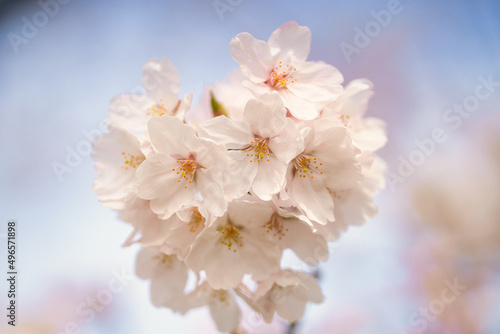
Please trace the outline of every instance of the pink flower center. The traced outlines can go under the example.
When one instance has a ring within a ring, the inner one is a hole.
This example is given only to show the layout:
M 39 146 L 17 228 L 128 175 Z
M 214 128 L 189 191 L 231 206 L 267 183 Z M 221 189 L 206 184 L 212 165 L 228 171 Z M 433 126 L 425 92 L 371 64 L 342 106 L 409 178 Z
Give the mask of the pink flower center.
M 139 155 L 137 156 L 130 153 L 125 152 L 121 152 L 124 159 L 124 165 L 120 168 L 127 170 L 130 168 L 137 168 L 145 159 L 144 155 Z
M 205 219 L 201 214 L 197 208 L 194 208 L 190 210 L 192 210 L 192 214 L 190 222 L 188 224 L 190 232 L 194 232 L 193 233 L 197 231 L 199 227 L 205 223 Z
M 339 119 L 343 123 L 345 127 L 350 127 L 350 116 L 348 115 L 343 115 L 345 114 L 341 115 Z
M 218 232 L 221 234 L 220 239 L 220 243 L 228 247 L 228 250 L 231 250 L 233 246 L 237 246 L 242 247 L 243 245 L 242 241 L 242 237 L 240 233 L 238 228 L 231 223 L 230 223 L 223 227 L 222 226 L 218 228 Z M 233 251 L 235 252 L 238 250 L 234 249 Z
M 297 82 L 297 78 L 294 78 L 294 73 L 297 69 L 289 64 L 284 64 L 281 60 L 278 65 L 274 67 L 270 74 L 269 78 L 266 82 L 267 85 L 275 89 L 279 89 L 286 88 L 290 84 Z
M 265 224 L 264 225 L 265 228 L 268 233 L 272 233 L 274 237 L 278 237 L 280 241 L 284 235 L 285 237 L 285 232 L 289 230 L 283 228 L 283 223 L 279 220 L 279 216 L 277 213 L 273 213 L 270 220 Z
M 314 174 L 324 174 L 321 170 L 322 163 L 318 161 L 316 157 L 310 156 L 311 155 L 302 154 L 297 157 L 294 162 L 296 171 L 299 175 L 299 177 L 303 177 L 310 176 L 311 179 L 314 179 Z
M 220 303 L 224 303 L 225 305 L 229 305 L 229 293 L 225 290 L 213 290 L 210 295 L 211 298 L 209 302 L 212 305 Z
M 172 168 L 172 171 L 176 172 L 179 176 L 178 182 L 184 181 L 185 183 L 187 180 L 187 184 L 185 184 L 184 188 L 187 189 L 188 185 L 191 184 L 195 176 L 196 171 L 199 166 L 196 163 L 193 159 L 181 159 L 177 160 L 178 165 L 179 164 L 177 168 Z
M 172 267 L 175 255 L 159 254 L 157 255 L 156 255 L 152 258 L 154 259 L 160 263 L 161 263 L 161 265 L 168 268 Z
M 254 162 L 254 161 L 258 162 L 266 160 L 266 161 L 270 161 L 269 156 L 270 154 L 268 146 L 268 140 L 264 139 L 262 139 L 254 138 L 254 141 L 251 141 L 249 146 L 248 147 L 243 149 L 243 151 L 247 152 L 247 157 L 249 157 L 249 162 Z
M 176 106 L 170 111 L 168 111 L 164 104 L 163 99 L 162 100 L 161 98 L 159 103 L 155 104 L 149 108 L 146 114 L 146 116 L 152 116 L 150 117 L 168 115 L 173 116 L 175 115 L 180 104 L 180 99 L 178 102 Z

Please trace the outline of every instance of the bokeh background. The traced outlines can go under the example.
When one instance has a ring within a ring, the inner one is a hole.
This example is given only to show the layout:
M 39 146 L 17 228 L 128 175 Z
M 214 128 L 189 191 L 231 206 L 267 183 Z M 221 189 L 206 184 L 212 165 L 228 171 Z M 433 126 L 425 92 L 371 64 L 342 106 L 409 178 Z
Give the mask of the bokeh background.
M 271 32 L 287 20 L 311 27 L 312 35 L 311 59 L 327 61 L 340 69 L 347 82 L 360 76 L 372 80 L 376 89 L 367 115 L 382 118 L 387 124 L 389 143 L 379 154 L 388 162 L 388 186 L 375 200 L 379 207 L 379 215 L 361 227 L 351 229 L 333 245 L 330 259 L 321 266 L 321 283 L 327 300 L 323 304 L 309 306 L 295 333 L 500 333 L 500 208 L 500 83 L 490 85 L 490 94 L 462 116 L 448 111 L 456 104 L 473 103 L 477 87 L 485 81 L 500 82 L 500 1 L 426 0 L 401 1 L 389 21 L 363 45 L 356 44 L 356 29 L 364 30 L 381 10 L 387 10 L 391 0 L 334 1 L 267 1 L 261 0 L 137 1 L 127 0 L 93 1 L 71 0 L 48 9 L 53 15 L 40 16 L 43 4 L 51 1 L 0 1 L 0 204 L 1 268 L 6 267 L 5 244 L 6 221 L 18 220 L 19 324 L 55 324 L 63 327 L 72 321 L 83 326 L 82 333 L 217 333 L 206 309 L 196 310 L 183 317 L 150 305 L 148 283 L 135 278 L 126 279 L 127 286 L 89 322 L 75 314 L 79 304 L 95 297 L 118 272 L 133 274 L 137 247 L 121 248 L 131 228 L 117 220 L 114 213 L 100 205 L 90 187 L 96 175 L 88 152 L 89 138 L 100 131 L 111 97 L 139 89 L 143 63 L 165 55 L 178 67 L 182 80 L 181 95 L 195 90 L 195 102 L 205 85 L 222 80 L 237 65 L 229 54 L 229 40 L 244 30 L 265 41 Z M 421 308 L 429 308 L 447 285 L 456 280 L 467 287 L 436 316 L 422 317 Z M 447 136 L 416 165 L 401 173 L 402 160 L 417 159 L 417 142 L 430 138 L 437 127 Z M 285 326 L 278 321 L 271 327 L 245 320 L 250 333 L 285 333 Z M 82 152 L 68 172 L 58 177 L 53 163 L 65 164 L 69 150 Z M 7 300 L 5 281 L 0 274 L 2 310 Z M 349 44 L 358 50 L 347 56 L 341 47 Z M 0 332 L 7 330 L 6 319 L 1 315 Z M 215 9 L 220 1 L 227 6 L 225 11 Z M 27 23 L 40 25 L 29 31 Z

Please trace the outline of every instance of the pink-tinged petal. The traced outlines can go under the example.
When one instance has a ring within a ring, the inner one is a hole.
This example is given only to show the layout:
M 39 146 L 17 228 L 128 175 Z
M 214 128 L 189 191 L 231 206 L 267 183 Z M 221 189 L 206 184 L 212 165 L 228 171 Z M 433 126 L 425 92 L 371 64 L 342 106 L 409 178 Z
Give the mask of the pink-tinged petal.
M 177 211 L 183 208 L 191 206 L 195 203 L 195 198 L 196 192 L 195 187 L 188 187 L 187 189 L 182 186 L 176 185 L 171 188 L 165 191 L 164 196 L 150 200 L 150 206 L 153 212 L 158 214 L 159 218 L 163 219 L 167 219 L 173 215 Z
M 285 163 L 288 163 L 300 153 L 304 150 L 304 143 L 302 138 L 293 121 L 288 117 L 285 122 L 285 126 L 279 136 L 272 138 L 269 142 L 269 149 L 273 152 L 277 159 Z
M 319 261 L 327 261 L 329 254 L 329 249 L 326 240 L 320 235 L 313 233 L 311 227 L 297 219 L 283 220 L 283 228 L 286 230 L 281 238 L 282 247 L 291 249 L 298 257 L 308 265 L 313 266 L 318 265 Z
M 165 189 L 172 188 L 172 185 L 178 183 L 179 176 L 173 170 L 177 165 L 176 160 L 168 155 L 159 153 L 152 156 L 145 160 L 137 170 L 136 175 L 135 188 L 139 197 L 145 199 L 150 200 L 164 195 Z
M 140 143 L 140 148 L 146 158 L 147 158 L 157 153 L 150 140 L 148 132 L 147 131 L 142 135 L 138 135 L 138 139 Z
M 215 289 L 224 289 L 233 288 L 239 285 L 245 273 L 245 263 L 241 256 L 241 248 L 235 252 L 219 242 L 219 234 L 215 226 L 206 230 L 200 234 L 193 244 L 191 251 L 185 261 L 186 265 L 195 272 L 205 270 L 207 276 L 207 280 L 211 287 Z
M 184 120 L 186 112 L 190 109 L 192 103 L 193 95 L 194 91 L 190 93 L 186 94 L 179 103 L 176 110 L 175 111 L 175 117 L 180 118 L 178 119 Z
M 266 201 L 271 200 L 273 194 L 277 194 L 283 187 L 285 183 L 287 169 L 288 165 L 280 161 L 272 154 L 269 157 L 269 161 L 265 158 L 259 162 L 259 169 L 252 185 L 252 192 L 261 199 Z
M 276 303 L 276 311 L 279 316 L 287 321 L 292 322 L 296 322 L 301 319 L 305 311 L 306 301 L 298 299 L 293 296 L 290 296 L 284 300 L 286 301 Z
M 189 144 L 191 146 L 189 148 L 193 155 L 195 159 L 197 164 L 204 168 L 209 168 L 221 174 L 225 172 L 227 168 L 230 161 L 227 152 L 225 145 L 215 143 L 213 141 L 196 137 L 196 140 Z
M 223 185 L 222 174 L 218 171 L 202 169 L 196 172 L 196 182 L 197 188 L 202 197 L 205 204 L 205 209 L 213 215 L 219 217 L 223 215 L 227 207 L 227 202 L 224 195 L 224 190 Z
M 361 182 L 368 192 L 372 195 L 378 193 L 380 189 L 383 189 L 386 185 L 386 181 L 384 173 L 387 169 L 387 165 L 385 161 L 379 157 L 375 155 L 372 163 L 369 168 L 363 167 L 362 173 L 364 178 Z
M 278 94 L 276 93 L 269 93 L 261 96 L 257 99 L 253 99 L 248 102 L 245 108 L 244 115 L 244 119 L 251 127 L 253 132 L 263 138 L 271 138 L 280 134 L 284 127 L 286 118 L 286 110 Z
M 317 279 L 313 276 L 305 272 L 297 271 L 289 271 L 291 276 L 295 276 L 299 283 L 298 287 L 291 296 L 303 301 L 309 301 L 315 303 L 321 303 L 324 299 L 321 289 Z M 275 282 L 280 285 L 280 278 Z
M 338 159 L 333 159 L 332 157 L 325 154 L 317 155 L 319 161 L 323 161 L 323 170 L 328 171 L 323 174 L 326 186 L 332 189 L 347 189 L 356 186 L 361 179 L 361 170 L 359 164 L 356 163 L 354 159 L 351 159 L 345 155 L 342 158 L 341 154 Z
M 151 200 L 150 205 L 152 210 L 159 215 L 161 219 L 166 219 L 184 206 L 188 206 L 194 204 L 196 190 L 195 185 L 177 181 L 181 178 L 172 170 L 178 166 L 175 160 L 164 154 L 156 154 L 147 159 L 140 167 L 136 174 L 136 182 L 135 186 L 138 196 L 142 198 Z
M 219 331 L 227 333 L 236 331 L 239 325 L 241 318 L 241 311 L 233 295 L 228 291 L 223 290 L 219 290 L 214 293 L 215 297 L 212 303 L 210 303 L 210 313 Z
M 177 218 L 175 223 L 171 224 L 173 225 L 168 234 L 164 239 L 164 244 L 159 248 L 167 254 L 176 254 L 179 259 L 184 260 L 188 253 L 195 239 L 205 228 L 205 218 L 200 215 L 196 207 L 179 211 L 176 215 L 184 215 L 185 213 L 189 213 L 189 217 L 185 222 Z
M 237 287 L 245 274 L 250 274 L 254 279 L 259 280 L 265 279 L 275 272 L 279 270 L 281 254 L 278 246 L 267 237 L 261 227 L 252 227 L 259 224 L 253 222 L 244 227 L 231 223 L 227 214 L 218 219 L 208 228 L 198 236 L 193 245 L 190 253 L 186 259 L 186 266 L 197 272 L 205 269 L 207 280 L 211 287 L 215 289 L 227 289 Z
M 201 138 L 209 139 L 218 144 L 224 144 L 228 150 L 242 148 L 248 145 L 254 138 L 251 128 L 246 123 L 233 121 L 224 116 L 219 116 L 199 124 L 198 133 Z
M 271 35 L 268 41 L 269 46 L 274 57 L 275 56 L 288 57 L 293 61 L 297 61 L 301 62 L 306 60 L 310 52 L 311 34 L 310 29 L 304 26 L 300 26 L 295 22 L 287 22 L 274 31 Z
M 146 63 L 143 69 L 142 87 L 146 90 L 148 96 L 158 102 L 161 99 L 165 99 L 172 95 L 173 95 L 177 98 L 180 88 L 180 77 L 178 72 L 174 65 L 169 60 L 164 57 L 160 60 L 154 59 Z
M 254 97 L 258 97 L 263 94 L 269 93 L 274 91 L 275 90 L 268 85 L 262 82 L 256 83 L 249 80 L 244 80 L 246 81 L 243 81 L 242 85 L 246 88 L 252 93 Z
M 296 69 L 294 72 L 294 77 L 295 81 L 286 86 L 293 94 L 303 99 L 313 102 L 328 102 L 337 98 L 343 91 L 342 83 L 343 81 L 343 77 L 339 70 L 328 64 L 321 62 L 306 62 L 295 65 Z
M 154 257 L 159 253 L 157 248 L 151 247 L 147 247 L 142 249 L 137 255 L 135 271 L 137 276 L 142 279 L 147 279 L 155 277 L 158 271 L 158 262 Z
M 262 280 L 259 281 L 257 287 L 254 292 L 253 294 L 253 298 L 257 299 L 261 299 L 262 298 L 272 289 L 277 278 L 281 275 L 282 271 L 277 271 L 279 272 L 274 273 L 266 279 Z
M 119 212 L 119 218 L 124 221 L 130 223 L 134 228 L 140 234 L 140 238 L 137 242 L 141 243 L 144 247 L 153 246 L 157 246 L 163 243 L 175 221 L 177 217 L 173 217 L 168 220 L 162 220 L 151 210 L 149 201 L 141 199 L 136 196 L 132 196 L 129 200 L 127 200 L 125 208 Z
M 342 94 L 336 100 L 329 104 L 324 109 L 324 115 L 327 117 L 338 117 L 341 115 L 348 115 L 351 117 L 359 117 L 363 116 L 367 108 L 368 103 L 373 94 L 373 85 L 369 80 L 363 79 L 358 79 L 350 82 L 345 88 Z
M 106 206 L 118 210 L 123 208 L 126 195 L 132 189 L 135 172 L 144 159 L 138 139 L 131 132 L 112 124 L 109 127 L 109 132 L 101 135 L 95 139 L 92 145 L 94 149 L 93 156 L 95 163 L 95 168 L 99 175 L 94 182 L 93 188 L 99 200 Z
M 316 279 L 312 276 L 304 272 L 288 270 L 282 270 L 275 274 L 268 280 L 264 282 L 260 282 L 255 294 L 257 301 L 257 305 L 263 305 L 268 304 L 268 308 L 272 312 L 274 308 L 279 316 L 288 321 L 295 322 L 302 318 L 306 304 L 310 301 L 314 303 L 319 303 L 323 301 L 323 296 L 319 285 Z M 264 296 L 262 292 L 267 290 Z
M 229 207 L 228 214 L 229 218 L 234 224 L 246 227 L 257 228 L 262 226 L 269 221 L 273 211 L 270 207 L 262 202 L 235 201 L 231 203 L 231 206 Z
M 370 194 L 369 194 L 361 187 L 357 187 L 343 192 L 339 192 L 334 199 L 335 205 L 335 216 L 336 218 L 335 225 L 342 226 L 345 231 L 348 225 L 361 225 L 369 219 L 374 217 L 378 211 L 376 206 L 373 202 Z
M 197 308 L 208 305 L 212 299 L 211 296 L 214 290 L 210 287 L 206 281 L 203 281 L 200 285 L 196 286 L 196 288 L 188 294 L 184 298 L 182 303 L 177 304 L 176 310 L 182 314 L 184 314 L 192 309 Z
M 243 239 L 245 243 L 241 249 L 247 266 L 246 272 L 252 275 L 252 279 L 259 281 L 266 279 L 280 269 L 281 253 L 279 246 L 268 238 L 262 228 L 249 228 L 243 231 Z
M 188 276 L 187 269 L 182 261 L 177 260 L 177 258 L 173 255 L 168 258 L 165 263 L 160 262 L 162 273 L 158 278 L 152 280 L 150 290 L 152 303 L 157 307 L 168 307 L 175 310 L 177 304 L 179 300 L 184 298 L 184 291 Z
M 147 115 L 149 109 L 155 104 L 155 101 L 146 95 L 132 94 L 124 94 L 115 97 L 111 100 L 109 110 L 108 109 L 110 120 L 111 122 L 119 125 L 131 131 L 138 132 L 144 132 L 147 128 L 147 123 L 151 117 Z
M 292 181 L 291 190 L 291 194 L 298 207 L 311 219 L 323 225 L 330 221 L 334 220 L 334 208 L 333 201 L 328 191 L 325 187 L 320 187 L 316 190 L 313 184 L 317 180 L 313 180 L 308 177 L 301 177 L 297 174 Z
M 258 40 L 248 33 L 240 33 L 230 41 L 230 51 L 233 58 L 235 60 L 239 63 L 241 70 L 251 81 L 258 82 L 263 82 L 267 80 L 273 66 L 271 53 L 269 47 L 265 41 Z
M 230 119 L 241 121 L 243 118 L 243 111 L 246 104 L 254 95 L 247 88 L 243 86 L 243 82 L 248 78 L 242 73 L 240 68 L 238 67 L 229 74 L 224 82 L 219 82 L 213 88 L 213 92 L 217 100 L 225 107 Z M 261 84 L 266 87 L 267 91 L 270 91 L 266 84 Z
M 173 156 L 185 158 L 188 158 L 191 152 L 190 147 L 196 147 L 199 140 L 196 136 L 194 130 L 189 125 L 185 125 L 182 121 L 175 117 L 165 116 L 152 118 L 148 125 L 150 139 L 153 145 L 159 152 Z
M 278 91 L 278 92 L 283 101 L 284 105 L 289 110 L 292 115 L 298 119 L 303 120 L 312 120 L 318 117 L 320 109 L 317 104 L 307 100 L 301 98 L 294 94 L 291 90 L 287 89 L 282 89 Z
M 355 143 L 360 149 L 369 151 L 373 152 L 383 147 L 387 142 L 387 137 L 386 133 L 385 122 L 379 119 L 375 118 L 366 118 L 362 120 L 362 125 L 351 131 L 352 136 Z
M 224 179 L 224 187 L 227 200 L 229 201 L 242 196 L 249 192 L 252 184 L 258 171 L 258 164 L 250 161 L 250 159 L 245 151 L 241 151 L 230 151 L 229 155 L 231 158 L 231 162 L 227 172 L 223 175 Z
M 356 160 L 356 155 L 360 153 L 358 149 L 353 146 L 351 139 L 346 129 L 336 122 L 323 120 L 316 120 L 313 125 L 314 131 L 314 137 L 306 149 L 307 152 L 318 159 L 322 166 L 319 170 L 323 171 L 323 175 L 326 186 L 332 189 L 345 189 L 355 186 L 361 179 L 361 169 L 359 164 Z

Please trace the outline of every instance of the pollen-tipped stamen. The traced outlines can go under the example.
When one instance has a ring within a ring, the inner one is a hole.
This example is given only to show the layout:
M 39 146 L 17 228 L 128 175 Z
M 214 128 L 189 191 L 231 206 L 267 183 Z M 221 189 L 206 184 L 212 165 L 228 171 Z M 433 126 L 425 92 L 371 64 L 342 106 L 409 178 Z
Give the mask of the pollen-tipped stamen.
M 314 175 L 317 174 L 323 175 L 323 171 L 321 171 L 323 163 L 319 162 L 316 157 L 310 155 L 302 154 L 295 158 L 294 163 L 296 172 L 299 174 L 299 177 L 304 177 L 304 178 L 308 176 L 312 179 L 314 179 Z

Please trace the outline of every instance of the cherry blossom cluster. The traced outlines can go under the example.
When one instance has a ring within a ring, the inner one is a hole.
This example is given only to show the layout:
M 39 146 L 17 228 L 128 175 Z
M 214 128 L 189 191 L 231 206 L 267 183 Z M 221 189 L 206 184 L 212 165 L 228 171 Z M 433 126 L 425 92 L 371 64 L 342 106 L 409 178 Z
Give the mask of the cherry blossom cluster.
M 98 175 L 93 186 L 98 198 L 105 206 L 117 211 L 121 220 L 131 224 L 134 230 L 125 245 L 140 244 L 142 248 L 137 258 L 136 269 L 138 277 L 151 280 L 151 300 L 156 307 L 166 307 L 183 314 L 196 307 L 208 306 L 218 329 L 224 332 L 237 332 L 241 317 L 240 305 L 246 303 L 269 323 L 276 314 L 290 322 L 297 322 L 303 315 L 307 302 L 320 303 L 324 298 L 316 278 L 305 271 L 281 268 L 283 251 L 290 248 L 308 266 L 314 266 L 328 258 L 328 242 L 334 241 L 349 225 L 360 225 L 378 211 L 371 198 L 384 186 L 384 162 L 374 154 L 386 141 L 384 123 L 377 119 L 363 117 L 372 93 L 372 83 L 363 79 L 354 81 L 343 87 L 343 75 L 334 67 L 319 61 L 307 61 L 311 38 L 310 29 L 290 21 L 273 32 L 267 42 L 255 38 L 248 33 L 237 34 L 230 43 L 231 54 L 240 66 L 223 82 L 207 87 L 198 106 L 191 107 L 192 93 L 179 97 L 180 79 L 176 68 L 165 58 L 149 61 L 144 68 L 142 84 L 146 94 L 122 94 L 111 101 L 109 112 L 109 132 L 97 138 L 94 143 L 95 165 Z M 188 276 L 194 277 L 195 284 L 188 284 Z

